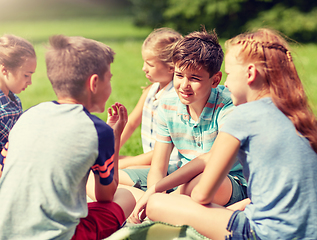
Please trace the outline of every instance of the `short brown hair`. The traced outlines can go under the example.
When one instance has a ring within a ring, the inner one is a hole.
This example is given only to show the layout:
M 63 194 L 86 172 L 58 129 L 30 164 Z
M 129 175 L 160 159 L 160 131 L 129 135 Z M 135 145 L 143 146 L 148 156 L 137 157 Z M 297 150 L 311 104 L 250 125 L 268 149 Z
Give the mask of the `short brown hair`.
M 86 81 L 91 75 L 96 74 L 98 75 L 100 79 L 103 79 L 105 73 L 109 70 L 108 65 L 113 62 L 115 53 L 109 46 L 94 40 L 81 37 L 69 37 L 62 35 L 56 35 L 49 38 L 50 47 L 46 53 L 47 75 L 57 96 L 70 97 L 76 99 L 80 99 L 84 90 Z
M 21 66 L 22 66 L 26 59 L 31 58 L 36 58 L 35 50 L 34 49 L 31 43 L 24 39 L 23 38 L 12 35 L 3 35 L 0 39 L 0 64 L 4 65 L 8 70 L 14 71 Z
M 220 70 L 223 60 L 224 54 L 221 46 L 219 43 L 217 35 L 214 30 L 209 33 L 203 28 L 202 31 L 198 32 L 196 31 L 189 34 L 179 41 L 174 48 L 173 53 L 172 60 L 175 66 L 177 66 L 182 69 L 186 69 L 199 70 L 202 68 L 206 70 L 209 73 L 210 77 L 212 76 Z

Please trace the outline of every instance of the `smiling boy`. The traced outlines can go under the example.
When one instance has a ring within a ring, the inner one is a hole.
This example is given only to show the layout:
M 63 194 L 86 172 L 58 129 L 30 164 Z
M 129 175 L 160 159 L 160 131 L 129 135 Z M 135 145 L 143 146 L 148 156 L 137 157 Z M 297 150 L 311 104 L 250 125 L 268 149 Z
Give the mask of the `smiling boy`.
M 175 66 L 174 80 L 174 86 L 177 96 L 172 96 L 162 99 L 160 105 L 158 112 L 158 118 L 157 137 L 151 167 L 147 179 L 147 187 L 149 188 L 170 173 L 181 167 L 193 159 L 203 154 L 208 153 L 216 138 L 220 127 L 222 126 L 228 113 L 232 112 L 233 106 L 230 96 L 230 92 L 223 86 L 218 86 L 221 80 L 222 74 L 220 70 L 223 59 L 223 52 L 218 40 L 215 32 L 209 33 L 204 30 L 200 32 L 194 32 L 186 36 L 175 46 L 172 59 Z M 243 177 L 241 164 L 236 163 L 219 188 L 217 193 L 214 199 L 214 203 L 225 206 L 230 205 L 245 198 L 245 187 L 246 183 Z M 173 166 L 169 165 L 169 156 L 174 146 L 178 149 L 180 160 L 177 164 Z M 183 193 L 190 194 L 191 186 Z

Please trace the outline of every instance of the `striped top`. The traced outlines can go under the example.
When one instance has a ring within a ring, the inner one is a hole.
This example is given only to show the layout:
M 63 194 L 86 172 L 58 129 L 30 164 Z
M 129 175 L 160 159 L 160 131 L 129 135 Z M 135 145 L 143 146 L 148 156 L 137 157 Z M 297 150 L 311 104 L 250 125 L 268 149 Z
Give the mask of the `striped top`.
M 21 102 L 17 95 L 14 94 L 10 91 L 7 97 L 0 89 L 0 152 L 2 151 L 1 150 L 5 145 L 8 140 L 8 136 L 11 129 L 15 123 L 22 113 L 22 107 Z
M 192 119 L 187 110 L 187 106 L 181 103 L 177 95 L 161 99 L 160 106 L 158 109 L 157 141 L 168 143 L 173 143 L 179 152 L 180 160 L 177 164 L 174 169 L 175 170 L 200 155 L 207 152 L 211 149 L 219 130 L 220 126 L 222 126 L 227 114 L 233 110 L 234 106 L 231 99 L 229 90 L 222 85 L 212 89 L 210 96 L 197 122 Z M 239 171 L 238 175 L 242 177 L 241 166 L 238 162 L 231 171 Z M 170 173 L 171 166 L 169 170 Z
M 156 139 L 157 117 L 157 107 L 158 109 L 160 99 L 163 97 L 173 93 L 177 96 L 174 89 L 173 82 L 173 80 L 162 89 L 158 91 L 159 87 L 160 87 L 159 83 L 152 84 L 151 88 L 148 94 L 143 107 L 142 118 L 141 132 L 142 144 L 144 153 L 154 150 L 154 147 Z M 171 161 L 177 161 L 179 160 L 177 151 L 173 151 L 171 157 Z
M 113 161 L 114 151 L 114 137 L 112 128 L 99 118 L 91 114 L 81 104 L 59 104 L 55 102 L 46 102 L 31 108 L 22 115 L 11 130 L 9 138 L 9 146 L 7 154 L 7 158 L 0 181 L 0 204 L 1 208 L 0 221 L 0 239 L 71 239 L 79 220 L 87 216 L 86 183 L 90 169 L 99 174 L 101 184 L 106 185 L 112 183 L 114 172 L 114 165 Z

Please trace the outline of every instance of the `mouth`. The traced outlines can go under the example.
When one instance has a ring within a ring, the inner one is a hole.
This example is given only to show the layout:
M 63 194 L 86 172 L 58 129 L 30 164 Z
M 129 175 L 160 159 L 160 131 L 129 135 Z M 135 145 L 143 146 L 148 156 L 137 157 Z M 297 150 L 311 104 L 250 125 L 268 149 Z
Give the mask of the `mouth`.
M 179 91 L 179 94 L 183 97 L 181 98 L 186 98 L 184 99 L 188 98 L 193 95 L 191 92 Z

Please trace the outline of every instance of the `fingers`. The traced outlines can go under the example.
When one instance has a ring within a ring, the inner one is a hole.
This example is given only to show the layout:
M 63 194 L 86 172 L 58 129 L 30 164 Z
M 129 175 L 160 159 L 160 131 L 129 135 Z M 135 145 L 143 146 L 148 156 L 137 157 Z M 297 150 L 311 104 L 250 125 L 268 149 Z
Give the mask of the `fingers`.
M 123 118 L 127 118 L 128 114 L 127 115 L 127 110 L 123 104 L 116 102 L 116 103 L 112 105 L 112 106 L 108 108 L 108 113 L 110 116 L 117 115 L 118 115 Z
M 126 106 L 121 105 L 119 108 L 119 118 L 121 119 L 126 123 L 128 119 L 128 115 L 127 110 L 125 107 Z
M 129 221 L 135 224 L 138 224 L 142 222 L 140 221 L 138 211 L 135 211 L 130 215 L 129 220 Z

